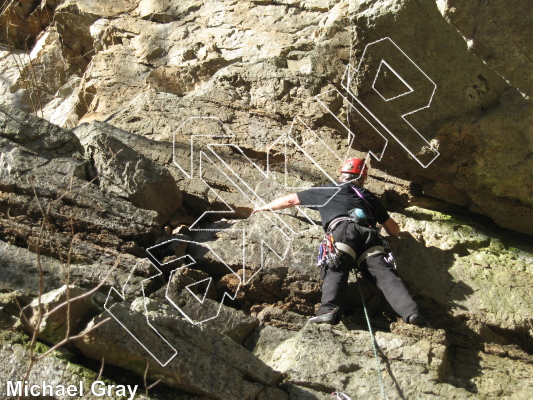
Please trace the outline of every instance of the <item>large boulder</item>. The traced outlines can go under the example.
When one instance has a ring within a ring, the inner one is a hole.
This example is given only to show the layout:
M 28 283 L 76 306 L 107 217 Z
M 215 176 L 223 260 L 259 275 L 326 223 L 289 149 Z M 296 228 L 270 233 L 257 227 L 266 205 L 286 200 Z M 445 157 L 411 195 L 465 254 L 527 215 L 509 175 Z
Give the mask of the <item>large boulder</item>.
M 103 377 L 99 372 L 74 362 L 75 355 L 63 349 L 53 351 L 33 364 L 27 376 L 31 339 L 23 334 L 14 332 L 2 331 L 0 335 L 0 356 L 3 361 L 0 366 L 0 375 L 6 379 L 0 386 L 0 397 L 5 398 L 14 398 L 18 396 L 12 392 L 8 394 L 8 381 L 16 387 L 17 381 L 21 381 L 22 396 L 24 398 L 24 387 L 22 383 L 26 378 L 28 385 L 28 393 L 32 385 L 37 387 L 33 390 L 43 393 L 43 396 L 32 396 L 50 398 L 50 386 L 53 391 L 53 398 L 60 400 L 67 400 L 74 397 L 67 392 L 69 386 L 77 398 L 84 400 L 98 400 L 109 394 L 110 398 L 134 399 L 145 400 L 167 398 L 177 398 L 181 400 L 205 400 L 205 397 L 183 392 L 160 384 L 152 386 L 155 382 L 149 380 L 143 381 L 131 376 L 127 376 L 123 371 L 114 374 L 113 378 Z M 40 356 L 50 348 L 42 343 L 37 342 L 33 350 L 35 355 Z M 48 385 L 46 394 L 42 392 L 43 382 Z M 83 389 L 83 394 L 80 393 L 80 385 Z M 105 361 L 101 366 L 105 368 Z M 135 397 L 131 396 L 134 390 Z M 147 389 L 145 385 L 151 385 Z
M 95 244 L 115 241 L 117 249 L 144 256 L 138 245 L 149 244 L 159 232 L 156 212 L 138 208 L 118 196 L 107 196 L 90 176 L 90 164 L 83 156 L 84 150 L 76 136 L 72 132 L 62 129 L 36 117 L 12 108 L 3 108 L 0 113 L 0 145 L 4 167 L 2 177 L 0 211 L 7 217 L 1 220 L 2 239 L 20 245 L 40 248 L 40 254 L 59 254 L 63 248 L 64 254 L 72 253 L 71 259 L 75 260 L 77 254 L 83 252 L 83 243 L 74 241 L 74 245 L 79 251 L 70 251 L 73 235 L 77 232 Z M 85 261 L 83 254 L 79 254 L 79 260 Z M 43 229 L 38 227 L 44 221 Z
M 461 398 L 470 396 L 472 392 L 526 399 L 530 387 L 521 385 L 521 376 L 525 376 L 532 367 L 526 359 L 499 359 L 498 355 L 472 350 L 462 350 L 461 362 L 451 356 L 444 331 L 408 326 L 403 323 L 393 324 L 391 332 L 374 332 L 378 355 L 376 360 L 372 347 L 372 340 L 369 332 L 340 325 L 336 327 L 308 324 L 300 332 L 280 334 L 280 329 L 265 329 L 259 332 L 254 342 L 250 344 L 255 354 L 269 365 L 285 374 L 285 384 L 292 399 L 325 398 L 326 393 L 339 392 L 352 398 L 364 397 L 372 399 L 391 398 L 419 398 L 423 392 L 444 398 Z M 500 368 L 512 368 L 516 372 L 510 376 L 496 372 Z M 505 349 L 499 348 L 500 354 Z
M 182 195 L 169 171 L 128 146 L 119 139 L 122 135 L 114 133 L 117 129 L 102 123 L 85 124 L 75 129 L 75 133 L 80 140 L 92 162 L 92 166 L 96 169 L 99 185 L 103 192 L 112 196 L 127 198 L 134 206 L 144 209 L 153 210 L 158 213 L 158 222 L 165 223 L 181 206 Z
M 515 342 L 527 349 L 531 349 L 533 344 L 529 338 L 532 334 L 531 327 L 532 304 L 527 300 L 529 289 L 533 284 L 528 266 L 533 262 L 531 246 L 525 242 L 523 237 L 496 233 L 471 220 L 412 207 L 407 209 L 408 216 L 393 214 L 405 233 L 395 244 L 399 272 L 409 284 L 415 294 L 418 294 L 427 311 L 436 317 L 443 310 L 455 317 L 471 319 L 469 324 L 474 332 L 490 343 L 495 341 L 501 344 L 510 344 L 512 338 L 504 332 L 515 331 L 528 332 L 524 338 Z M 437 309 L 433 308 L 436 303 L 441 306 Z
M 407 397 L 426 391 L 431 387 L 434 392 L 444 393 L 451 388 L 447 385 L 439 385 L 445 376 L 447 368 L 445 335 L 443 331 L 425 331 L 414 328 L 398 337 L 393 333 L 376 332 L 376 340 L 381 356 L 379 369 L 383 372 L 378 373 L 370 333 L 358 330 L 352 331 L 343 326 L 337 328 L 329 326 L 308 324 L 300 331 L 280 343 L 268 336 L 273 334 L 265 329 L 256 345 L 262 360 L 285 374 L 287 382 L 323 392 L 343 392 L 352 397 L 382 398 L 381 379 L 387 396 L 393 397 L 395 392 L 400 393 Z M 265 351 L 270 343 L 270 351 Z
M 191 323 L 196 324 L 200 323 L 202 327 L 211 328 L 231 338 L 237 343 L 241 344 L 259 324 L 259 320 L 245 313 L 208 298 L 202 297 L 206 294 L 202 289 L 200 292 L 194 293 L 196 287 L 192 287 L 189 293 L 187 293 L 187 287 L 176 288 L 172 279 L 164 289 L 165 297 L 161 298 L 163 293 L 151 295 L 158 300 L 153 300 L 152 298 L 140 299 L 132 304 L 132 308 L 138 311 L 148 310 L 154 314 L 168 315 L 180 319 L 185 319 Z

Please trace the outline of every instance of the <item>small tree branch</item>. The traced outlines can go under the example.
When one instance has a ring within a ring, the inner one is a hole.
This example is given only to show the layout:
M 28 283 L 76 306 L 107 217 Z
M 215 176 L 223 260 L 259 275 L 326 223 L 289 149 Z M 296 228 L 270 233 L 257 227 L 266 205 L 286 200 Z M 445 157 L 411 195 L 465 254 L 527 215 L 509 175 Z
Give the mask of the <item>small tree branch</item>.
M 148 378 L 149 364 L 148 360 L 146 363 L 146 367 L 144 372 L 143 379 L 145 390 L 145 396 L 148 397 L 149 395 L 149 390 L 156 386 L 158 384 L 163 380 L 161 379 L 159 379 L 155 382 L 150 385 L 149 386 L 147 380 Z
M 113 266 L 106 275 L 99 283 L 99 284 L 87 292 L 84 293 L 71 299 L 68 299 L 64 302 L 58 305 L 44 315 L 45 318 L 49 316 L 71 302 L 74 302 L 89 296 L 99 290 L 105 283 L 109 277 L 114 271 L 118 267 L 121 255 L 119 255 Z
M 36 357 L 35 356 L 35 361 L 41 360 L 43 358 L 58 348 L 64 345 L 70 341 L 80 339 L 92 331 L 96 329 L 111 320 L 111 317 L 108 317 L 90 328 L 81 332 L 80 334 L 73 336 L 67 337 L 53 346 L 49 348 L 46 352 Z
M 96 381 L 100 380 L 101 376 L 102 376 L 105 364 L 105 357 L 102 357 L 101 366 L 101 367 L 98 374 Z

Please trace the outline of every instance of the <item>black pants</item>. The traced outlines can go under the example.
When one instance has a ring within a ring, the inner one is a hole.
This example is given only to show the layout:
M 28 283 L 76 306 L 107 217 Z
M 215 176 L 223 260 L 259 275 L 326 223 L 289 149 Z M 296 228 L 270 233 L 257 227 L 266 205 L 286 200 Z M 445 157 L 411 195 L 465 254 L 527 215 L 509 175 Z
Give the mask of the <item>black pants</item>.
M 418 308 L 393 266 L 386 262 L 383 254 L 378 254 L 367 258 L 360 266 L 362 273 L 383 292 L 386 299 L 395 311 L 405 320 L 412 314 L 418 313 Z M 339 258 L 340 264 L 339 268 L 331 269 L 323 268 L 321 272 L 323 281 L 321 305 L 318 310 L 317 315 L 335 311 L 340 318 L 344 311 L 350 270 L 356 265 L 352 258 L 345 253 Z M 360 227 L 350 222 L 339 225 L 332 233 L 336 241 L 346 243 L 356 250 L 357 254 L 361 254 L 366 248 L 382 244 L 377 233 L 372 230 Z

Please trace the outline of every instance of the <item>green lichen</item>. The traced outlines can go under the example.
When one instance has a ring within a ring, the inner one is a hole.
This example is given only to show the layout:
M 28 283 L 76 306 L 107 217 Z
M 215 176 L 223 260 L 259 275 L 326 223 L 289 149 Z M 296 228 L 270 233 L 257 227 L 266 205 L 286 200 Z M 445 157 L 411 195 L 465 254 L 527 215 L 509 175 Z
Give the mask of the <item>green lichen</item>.
M 84 381 L 84 388 L 90 388 L 91 384 L 97 380 L 104 382 L 105 385 L 117 385 L 117 383 L 107 378 L 100 376 L 94 371 L 81 365 L 77 364 L 71 362 L 71 357 L 69 353 L 65 353 L 58 351 L 54 351 L 46 356 L 63 362 L 65 366 L 65 375 L 71 377 L 77 377 L 76 381 Z M 32 340 L 26 333 L 9 330 L 0 330 L 0 346 L 10 346 L 17 345 L 22 346 L 28 351 Z M 34 346 L 34 354 L 37 356 L 44 353 L 49 350 L 49 346 L 37 341 Z M 139 367 L 137 373 L 144 373 L 145 364 L 143 368 Z M 129 396 L 119 396 L 114 399 L 127 399 Z
M 414 206 L 405 209 L 404 213 L 408 216 L 415 219 L 420 220 L 440 222 L 444 222 L 456 225 L 469 225 L 468 221 L 464 220 L 459 216 L 437 211 L 422 208 Z
M 0 330 L 0 345 L 4 346 L 8 344 L 18 344 L 26 346 L 29 342 L 29 338 L 23 333 L 15 331 L 9 330 Z

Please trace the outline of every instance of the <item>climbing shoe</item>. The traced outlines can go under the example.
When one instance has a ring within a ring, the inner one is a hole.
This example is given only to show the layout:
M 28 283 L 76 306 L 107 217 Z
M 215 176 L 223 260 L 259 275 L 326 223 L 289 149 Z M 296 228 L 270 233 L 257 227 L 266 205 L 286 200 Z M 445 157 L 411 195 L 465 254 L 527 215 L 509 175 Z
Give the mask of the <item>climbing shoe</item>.
M 415 313 L 413 314 L 411 314 L 407 319 L 407 323 L 410 324 L 420 326 L 424 325 L 424 320 L 419 314 Z
M 339 323 L 339 320 L 336 314 L 336 310 L 331 312 L 319 315 L 316 316 L 309 319 L 309 322 L 313 323 L 322 324 L 328 324 L 335 325 Z

